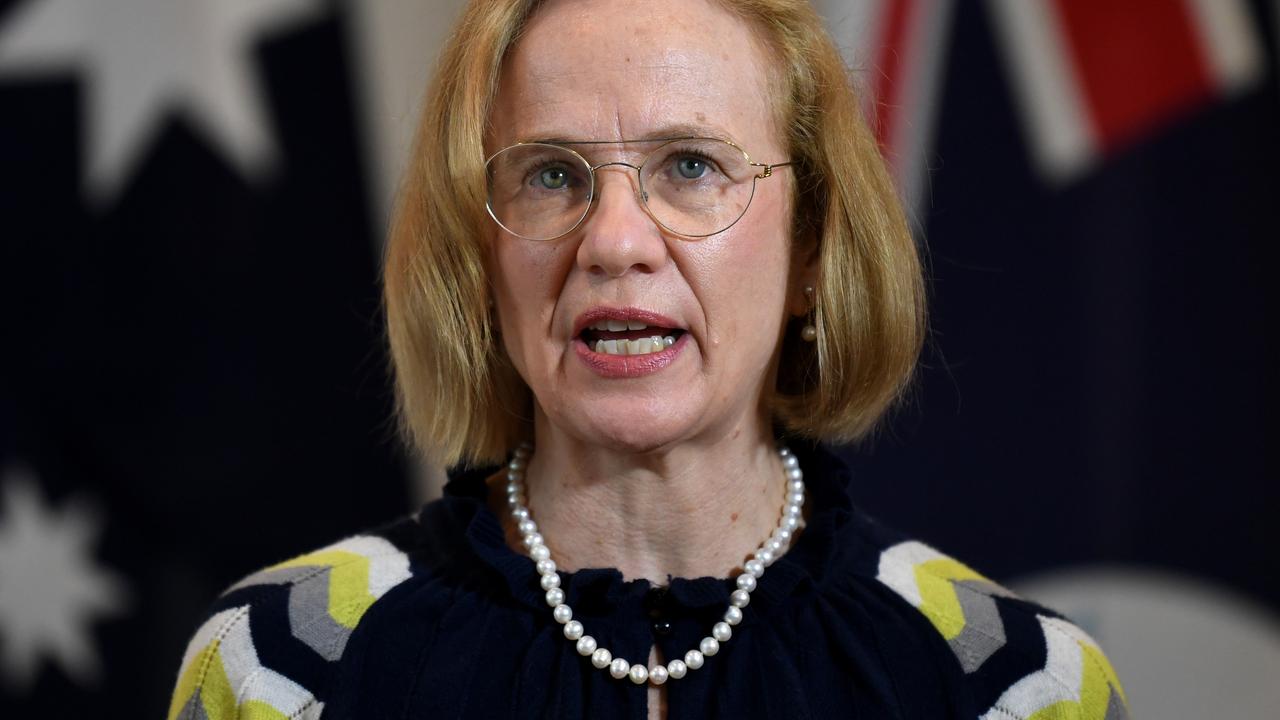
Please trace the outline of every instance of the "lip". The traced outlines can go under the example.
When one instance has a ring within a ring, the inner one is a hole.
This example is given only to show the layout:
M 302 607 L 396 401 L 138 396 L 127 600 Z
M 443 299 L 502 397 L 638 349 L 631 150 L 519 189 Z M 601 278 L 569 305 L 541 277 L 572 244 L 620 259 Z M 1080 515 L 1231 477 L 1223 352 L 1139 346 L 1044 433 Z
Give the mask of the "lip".
M 578 358 L 592 371 L 603 378 L 635 378 L 654 373 L 670 365 L 677 358 L 689 341 L 690 334 L 685 327 L 667 316 L 640 308 L 596 306 L 580 314 L 575 320 L 573 334 L 573 347 Z M 673 345 L 663 350 L 642 355 L 611 355 L 594 352 L 581 337 L 582 332 L 592 325 L 605 320 L 632 321 L 642 322 L 648 326 L 683 330 L 680 336 Z
M 611 379 L 636 378 L 658 372 L 673 363 L 689 341 L 690 334 L 684 331 L 673 345 L 661 351 L 640 355 L 612 355 L 593 352 L 580 337 L 575 337 L 573 341 L 574 350 L 578 358 L 591 370 L 602 377 Z M 641 319 L 635 316 L 628 316 L 634 319 Z
M 572 336 L 576 341 L 583 331 L 591 325 L 603 320 L 617 320 L 621 321 L 634 320 L 653 326 L 684 330 L 689 330 L 666 316 L 639 308 L 630 307 L 614 308 L 603 306 L 598 306 L 587 310 L 576 318 L 573 328 Z

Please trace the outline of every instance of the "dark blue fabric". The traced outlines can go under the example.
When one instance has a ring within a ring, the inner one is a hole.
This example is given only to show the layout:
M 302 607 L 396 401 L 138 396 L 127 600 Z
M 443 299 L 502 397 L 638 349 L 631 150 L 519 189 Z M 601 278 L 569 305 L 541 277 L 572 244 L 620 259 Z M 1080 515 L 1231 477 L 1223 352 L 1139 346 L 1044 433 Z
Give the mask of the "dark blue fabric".
M 321 690 L 325 718 L 646 718 L 647 688 L 614 679 L 577 654 L 544 602 L 532 561 L 507 547 L 500 522 L 485 504 L 488 468 L 457 474 L 447 486 L 444 497 L 426 506 L 418 516 L 378 532 L 410 554 L 414 576 L 383 596 L 365 615 L 351 639 L 333 684 Z M 806 473 L 810 519 L 793 548 L 766 571 L 730 641 L 701 669 L 668 684 L 668 718 L 976 718 L 1009 682 L 986 688 L 962 672 L 951 649 L 923 615 L 875 578 L 881 551 L 903 539 L 856 511 L 850 498 L 848 470 L 832 455 L 820 449 L 793 446 Z M 726 578 L 673 578 L 665 593 L 644 580 L 625 581 L 615 569 L 586 569 L 561 575 L 568 602 L 591 635 L 620 658 L 646 660 L 655 641 L 666 659 L 684 656 L 723 614 L 732 585 Z M 1044 664 L 1044 646 L 1029 641 L 1015 656 L 1028 673 Z M 655 633 L 655 619 L 671 626 L 666 634 Z

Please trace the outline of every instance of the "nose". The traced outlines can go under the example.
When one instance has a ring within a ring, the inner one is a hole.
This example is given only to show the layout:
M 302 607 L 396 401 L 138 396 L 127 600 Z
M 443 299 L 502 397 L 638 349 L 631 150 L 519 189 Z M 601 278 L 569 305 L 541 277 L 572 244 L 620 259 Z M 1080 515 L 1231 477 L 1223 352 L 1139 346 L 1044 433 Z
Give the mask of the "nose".
M 633 269 L 640 272 L 653 273 L 667 261 L 667 244 L 660 229 L 640 203 L 637 185 L 638 175 L 630 166 L 597 167 L 596 178 L 596 206 L 584 222 L 582 240 L 578 248 L 577 261 L 580 267 L 589 273 L 609 277 L 621 277 Z

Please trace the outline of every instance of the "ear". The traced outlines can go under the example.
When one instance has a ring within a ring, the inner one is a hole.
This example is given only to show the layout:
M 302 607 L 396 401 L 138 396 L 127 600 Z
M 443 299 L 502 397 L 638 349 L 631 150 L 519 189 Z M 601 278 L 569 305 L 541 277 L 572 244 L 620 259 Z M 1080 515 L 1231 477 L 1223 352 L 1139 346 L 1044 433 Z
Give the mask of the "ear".
M 815 299 L 805 294 L 805 287 L 811 287 L 816 289 L 820 265 L 819 245 L 815 231 L 809 230 L 796 239 L 792 253 L 787 304 L 788 312 L 793 316 L 799 317 L 807 315 L 812 309 Z

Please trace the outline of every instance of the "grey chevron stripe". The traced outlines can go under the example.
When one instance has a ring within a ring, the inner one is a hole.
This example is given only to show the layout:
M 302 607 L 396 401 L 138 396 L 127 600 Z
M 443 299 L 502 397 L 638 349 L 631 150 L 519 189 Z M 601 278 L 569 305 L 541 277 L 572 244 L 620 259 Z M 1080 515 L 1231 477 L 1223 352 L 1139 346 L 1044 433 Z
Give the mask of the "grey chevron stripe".
M 953 586 L 966 622 L 960 634 L 948 641 L 966 673 L 974 673 L 997 651 L 1006 644 L 1007 640 L 1002 620 L 992 594 L 1008 595 L 1007 591 L 991 582 L 982 580 L 954 581 Z
M 257 572 L 245 578 L 226 590 L 224 594 L 246 587 L 271 584 L 289 584 L 299 582 L 324 571 L 329 566 L 321 565 L 313 565 L 311 566 L 300 566 L 275 569 L 268 569 Z
M 209 720 L 201 699 L 202 689 L 197 689 L 195 692 L 177 715 L 177 720 Z
M 288 613 L 292 634 L 327 660 L 334 661 L 340 658 L 351 634 L 351 630 L 339 624 L 329 613 L 329 593 L 331 569 L 326 567 L 321 573 L 314 573 L 291 587 L 288 604 Z
M 1120 697 L 1119 693 L 1116 688 L 1112 685 L 1108 703 L 1108 707 L 1105 715 L 1104 720 L 1128 720 L 1129 716 L 1127 707 Z

